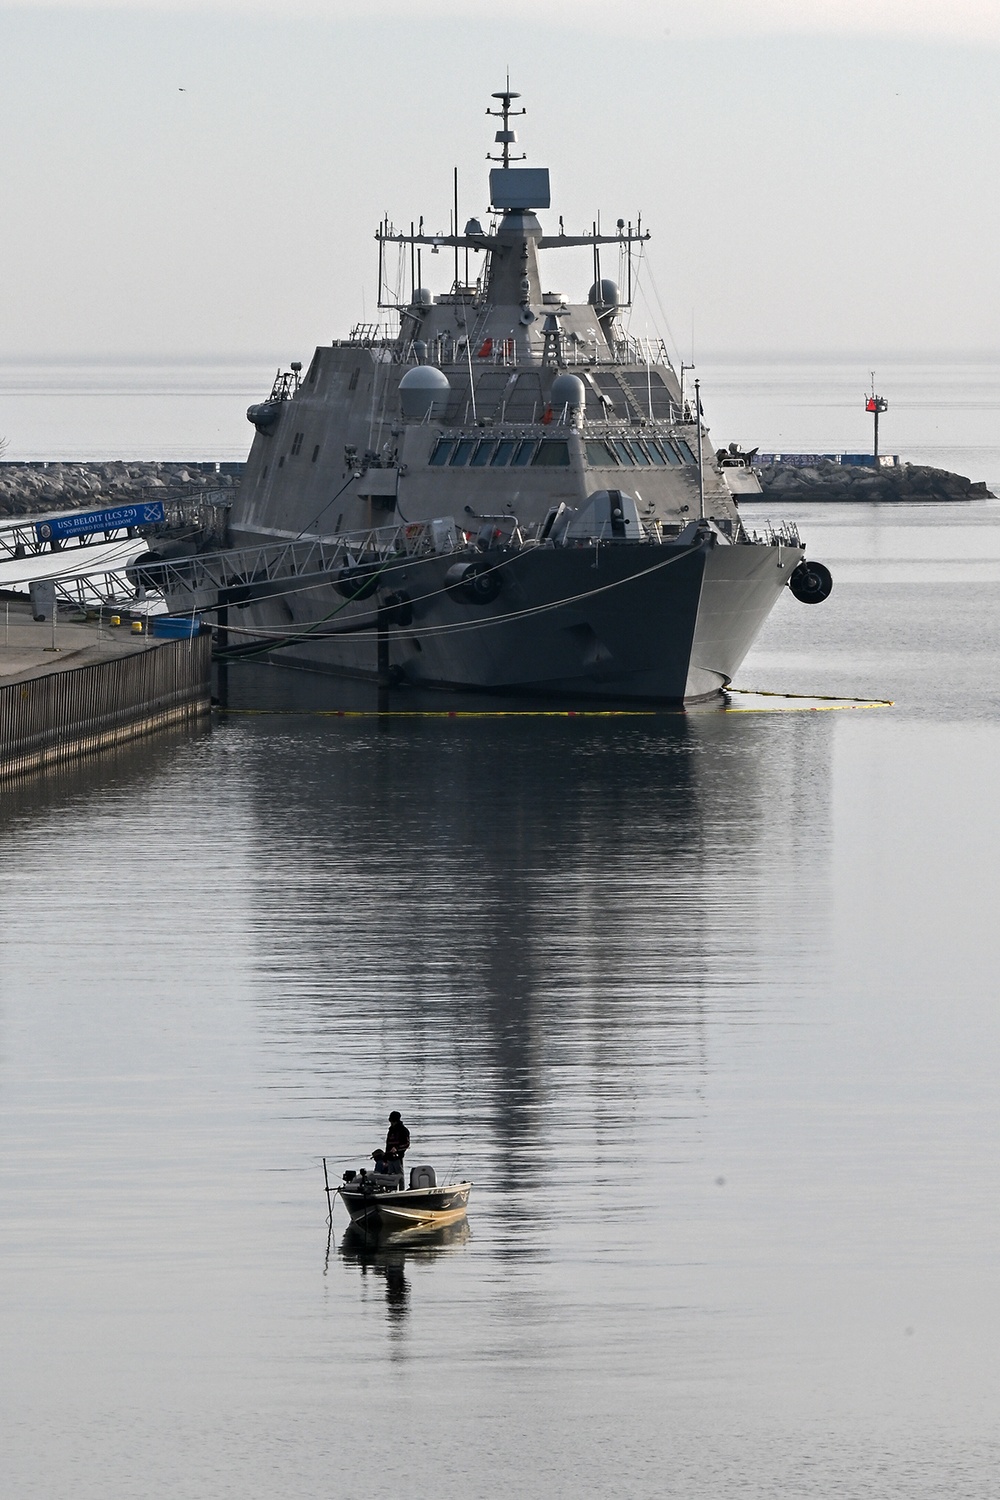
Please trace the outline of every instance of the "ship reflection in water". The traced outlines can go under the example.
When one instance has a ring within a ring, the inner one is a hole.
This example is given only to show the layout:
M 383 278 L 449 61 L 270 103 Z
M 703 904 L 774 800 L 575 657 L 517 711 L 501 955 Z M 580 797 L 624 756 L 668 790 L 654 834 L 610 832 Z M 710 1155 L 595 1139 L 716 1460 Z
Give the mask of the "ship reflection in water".
M 255 996 L 270 1043 L 295 1062 L 285 1087 L 323 1123 L 322 1140 L 349 1159 L 370 1149 L 357 1126 L 401 1105 L 421 1159 L 459 1158 L 459 1175 L 477 1182 L 477 1241 L 496 1262 L 551 1255 L 553 1235 L 620 1236 L 650 1220 L 651 1204 L 621 1186 L 649 1153 L 687 1152 L 699 1128 L 724 1031 L 782 1003 L 804 965 L 822 965 L 826 846 L 815 839 L 826 820 L 830 715 L 732 715 L 713 709 L 626 717 L 388 718 L 329 719 L 322 712 L 363 711 L 375 695 L 331 680 L 317 715 L 317 680 L 299 684 L 295 672 L 260 669 L 242 680 L 233 672 L 234 704 L 287 717 L 227 717 L 218 734 L 238 749 L 249 793 L 249 932 L 257 950 Z M 470 700 L 424 695 L 434 712 L 465 712 Z

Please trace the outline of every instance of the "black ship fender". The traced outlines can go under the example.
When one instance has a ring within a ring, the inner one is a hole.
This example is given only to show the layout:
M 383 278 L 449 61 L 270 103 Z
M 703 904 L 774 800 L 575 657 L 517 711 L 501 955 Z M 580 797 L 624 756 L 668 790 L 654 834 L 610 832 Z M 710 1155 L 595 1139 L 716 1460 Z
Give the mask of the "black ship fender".
M 165 583 L 164 559 L 161 554 L 151 549 L 134 557 L 124 569 L 125 575 L 133 586 L 138 589 L 155 590 L 163 588 Z
M 824 564 L 803 559 L 790 574 L 787 584 L 796 599 L 803 603 L 812 604 L 823 602 L 830 596 L 833 588 L 833 580 L 831 572 Z
M 372 597 L 378 589 L 381 576 L 385 570 L 386 564 L 382 561 L 377 561 L 344 566 L 336 571 L 333 579 L 336 590 L 343 597 L 352 601 L 360 601 Z
M 495 601 L 501 592 L 503 581 L 496 568 L 484 561 L 471 561 L 456 564 L 449 568 L 446 577 L 446 586 L 452 593 L 460 595 L 470 602 L 481 605 L 487 605 Z

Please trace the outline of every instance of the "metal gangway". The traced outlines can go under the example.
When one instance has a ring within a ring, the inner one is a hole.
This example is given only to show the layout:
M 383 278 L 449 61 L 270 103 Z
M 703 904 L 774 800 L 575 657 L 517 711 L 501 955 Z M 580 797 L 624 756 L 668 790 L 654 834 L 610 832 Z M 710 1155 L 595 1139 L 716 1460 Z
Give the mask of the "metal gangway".
M 462 540 L 451 517 L 438 520 L 364 530 L 330 536 L 315 535 L 253 546 L 163 559 L 138 553 L 111 565 L 99 562 L 89 569 L 79 563 L 64 569 L 24 575 L 15 581 L 23 588 L 40 579 L 53 586 L 58 607 L 67 606 L 85 612 L 97 609 L 152 613 L 164 611 L 210 613 L 278 592 L 305 590 L 330 583 L 346 569 L 387 566 L 394 562 L 455 550 Z M 69 554 L 78 559 L 76 547 Z
M 124 541 L 165 530 L 171 531 L 220 529 L 231 504 L 232 490 L 192 488 L 160 496 L 148 491 L 117 505 L 102 504 L 99 495 L 95 507 L 85 510 L 79 508 L 27 515 L 0 521 L 0 563 L 9 560 L 18 561 L 51 553 Z
M 455 550 L 464 541 L 451 517 L 343 533 L 332 536 L 311 535 L 283 541 L 143 563 L 140 556 L 128 571 L 140 589 L 162 593 L 172 608 L 206 612 L 229 604 L 240 605 L 282 589 L 306 588 L 330 582 L 346 569 L 388 566 L 392 563 Z
M 173 538 L 199 535 L 223 535 L 232 496 L 231 489 L 192 487 L 182 493 L 139 497 L 125 504 L 88 510 L 63 510 L 0 521 L 0 587 L 20 594 L 41 583 L 52 586 L 57 604 L 85 612 L 100 607 L 130 609 L 142 596 L 130 567 L 149 539 L 166 533 Z M 10 564 L 24 564 L 23 571 L 12 569 Z

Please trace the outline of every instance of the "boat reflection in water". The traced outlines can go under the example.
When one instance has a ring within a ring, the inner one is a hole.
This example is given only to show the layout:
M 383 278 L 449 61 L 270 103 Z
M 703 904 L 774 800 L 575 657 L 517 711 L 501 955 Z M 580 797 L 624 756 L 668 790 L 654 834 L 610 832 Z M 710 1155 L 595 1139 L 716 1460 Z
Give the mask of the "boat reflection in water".
M 426 1265 L 448 1252 L 462 1248 L 472 1236 L 467 1219 L 441 1227 L 404 1230 L 388 1233 L 350 1224 L 336 1250 L 345 1269 L 359 1271 L 363 1283 L 370 1284 L 369 1277 L 380 1278 L 384 1286 L 387 1319 L 392 1326 L 400 1327 L 410 1311 L 411 1284 L 406 1272 L 407 1261 Z M 327 1266 L 332 1248 L 333 1228 L 331 1223 L 327 1245 Z

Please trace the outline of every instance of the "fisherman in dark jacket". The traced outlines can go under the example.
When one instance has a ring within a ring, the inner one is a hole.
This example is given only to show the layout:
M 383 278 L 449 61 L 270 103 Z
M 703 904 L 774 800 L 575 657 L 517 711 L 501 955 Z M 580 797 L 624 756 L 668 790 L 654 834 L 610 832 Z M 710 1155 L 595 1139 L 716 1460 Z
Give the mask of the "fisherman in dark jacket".
M 389 1162 L 393 1163 L 398 1162 L 398 1171 L 403 1172 L 403 1159 L 410 1145 L 410 1134 L 398 1111 L 392 1111 L 389 1117 L 389 1127 L 386 1138 L 385 1154 Z

